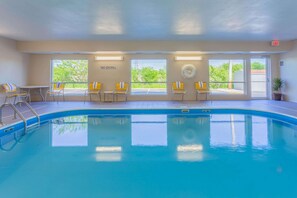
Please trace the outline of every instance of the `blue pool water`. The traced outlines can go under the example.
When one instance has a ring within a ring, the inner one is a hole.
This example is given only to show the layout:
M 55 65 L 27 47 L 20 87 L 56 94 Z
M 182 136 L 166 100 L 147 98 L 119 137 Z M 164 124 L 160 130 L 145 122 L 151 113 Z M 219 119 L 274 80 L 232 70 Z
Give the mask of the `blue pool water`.
M 54 119 L 43 124 L 37 129 L 31 130 L 25 136 L 21 130 L 1 137 L 0 168 L 0 197 L 10 198 L 19 197 L 72 197 L 211 197 L 297 197 L 297 126 L 276 119 L 246 114 L 205 114 L 201 115 L 133 114 L 124 115 L 79 115 Z

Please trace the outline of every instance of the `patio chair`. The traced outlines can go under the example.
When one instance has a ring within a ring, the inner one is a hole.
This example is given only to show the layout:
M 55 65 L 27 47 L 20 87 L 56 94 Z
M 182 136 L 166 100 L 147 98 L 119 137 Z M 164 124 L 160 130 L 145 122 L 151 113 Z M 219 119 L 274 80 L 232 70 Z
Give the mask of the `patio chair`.
M 48 90 L 46 95 L 45 100 L 46 101 L 47 94 L 48 95 L 53 97 L 53 101 L 55 101 L 56 100 L 55 96 L 57 96 L 57 102 L 60 95 L 61 96 L 62 94 L 63 100 L 64 102 L 65 100 L 64 91 L 65 87 L 65 83 L 59 82 L 55 83 L 54 82 L 52 89 Z
M 14 98 L 13 104 L 16 104 L 17 100 L 22 100 L 22 99 L 26 100 L 30 97 L 28 93 L 28 92 L 18 90 L 17 86 L 15 84 L 11 83 L 6 83 L 2 85 L 3 91 L 4 89 L 5 97 L 4 104 L 7 104 L 8 99 Z
M 177 82 L 173 82 L 172 85 L 172 93 L 175 95 L 181 95 L 181 99 L 183 102 L 184 96 L 186 92 L 184 88 L 184 83 L 179 81 L 175 81 Z
M 90 101 L 92 101 L 92 97 L 91 96 L 93 95 L 97 95 L 99 99 L 99 101 L 101 101 L 101 97 L 102 83 L 98 82 L 94 81 L 96 82 L 90 82 L 88 88 L 89 89 L 85 91 L 84 103 L 86 100 L 87 95 L 89 95 L 90 97 Z
M 196 98 L 196 100 L 198 100 L 198 96 L 202 94 L 205 94 L 206 96 L 206 100 L 208 100 L 210 93 L 211 95 L 211 90 L 210 92 L 207 84 L 208 83 L 201 81 L 197 82 L 195 82 Z
M 119 82 L 117 83 L 116 84 L 114 94 L 114 95 L 116 99 L 117 102 L 118 100 L 118 96 L 125 96 L 125 101 L 127 101 L 127 96 L 129 85 L 128 83 L 124 82 Z

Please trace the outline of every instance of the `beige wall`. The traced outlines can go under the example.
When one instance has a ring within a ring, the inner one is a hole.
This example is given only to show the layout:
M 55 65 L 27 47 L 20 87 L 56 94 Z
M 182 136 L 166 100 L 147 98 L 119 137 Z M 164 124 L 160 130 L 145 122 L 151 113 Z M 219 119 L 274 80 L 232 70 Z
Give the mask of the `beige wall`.
M 297 41 L 295 41 L 295 44 L 293 50 L 287 53 L 282 55 L 280 58 L 283 62 L 284 60 L 284 66 L 280 67 L 280 77 L 284 80 L 286 85 L 283 91 L 285 95 L 285 99 L 289 101 L 297 102 L 297 56 Z
M 178 80 L 183 80 L 180 73 L 181 67 L 186 63 L 193 63 L 197 68 L 197 74 L 195 78 L 185 80 L 187 92 L 185 100 L 194 100 L 194 81 L 203 80 L 208 81 L 208 58 L 242 58 L 246 60 L 246 68 L 248 72 L 250 68 L 250 60 L 251 55 L 243 55 L 252 52 L 264 52 L 273 54 L 277 53 L 290 51 L 293 46 L 293 42 L 289 41 L 282 41 L 280 46 L 276 47 L 272 47 L 269 42 L 249 42 L 235 41 L 231 42 L 223 41 L 27 41 L 17 41 L 17 49 L 25 53 L 33 53 L 30 63 L 29 83 L 34 84 L 49 84 L 50 78 L 50 60 L 55 58 L 59 59 L 76 58 L 84 58 L 89 60 L 89 81 L 98 80 L 103 82 L 106 90 L 113 89 L 115 82 L 121 80 L 126 81 L 130 81 L 130 60 L 134 58 L 163 58 L 167 59 L 168 65 L 168 82 L 172 82 Z M 98 52 L 96 53 L 110 52 L 114 53 L 121 52 L 127 52 L 124 61 L 110 61 L 104 62 L 94 61 L 94 55 L 85 55 Z M 174 61 L 173 54 L 180 53 L 186 53 L 190 51 L 204 52 L 203 61 L 191 62 L 182 62 Z M 279 70 L 278 65 L 279 59 L 279 55 L 271 55 L 271 76 L 279 76 Z M 171 95 L 166 96 L 130 96 L 129 99 L 138 100 L 159 100 L 172 99 Z M 219 99 L 249 99 L 250 88 L 248 84 L 246 87 L 247 91 L 247 95 L 225 96 L 217 96 L 212 98 Z M 110 66 L 116 66 L 117 70 L 101 70 L 99 65 Z M 68 55 L 66 54 L 77 54 L 78 55 Z M 57 54 L 55 55 L 45 55 L 47 54 Z M 79 99 L 77 97 L 69 99 Z M 225 54 L 227 51 L 230 55 Z M 248 81 L 249 75 L 246 76 Z M 235 54 L 231 54 L 233 51 Z
M 187 93 L 184 100 L 194 100 L 194 82 L 199 80 L 208 81 L 208 60 L 211 58 L 241 58 L 246 60 L 246 71 L 250 70 L 250 59 L 253 55 L 235 54 L 203 54 L 203 61 L 175 61 L 173 57 L 179 53 L 176 51 L 201 51 L 216 52 L 220 51 L 224 52 L 237 51 L 245 52 L 252 51 L 290 51 L 295 44 L 294 50 L 281 57 L 285 62 L 285 66 L 279 69 L 279 62 L 280 56 L 276 54 L 271 55 L 271 74 L 273 78 L 280 75 L 288 82 L 287 92 L 289 100 L 297 101 L 297 92 L 292 85 L 294 82 L 295 64 L 296 62 L 297 46 L 296 42 L 282 42 L 280 47 L 272 48 L 268 42 L 213 42 L 198 41 L 194 42 L 180 41 L 99 41 L 92 42 L 86 41 L 64 41 L 58 42 L 54 41 L 50 42 L 45 41 L 39 42 L 26 42 L 16 41 L 0 37 L 0 83 L 8 82 L 12 82 L 18 85 L 50 85 L 50 61 L 53 59 L 89 59 L 89 81 L 97 80 L 103 82 L 105 90 L 112 90 L 116 81 L 125 81 L 130 82 L 130 59 L 161 58 L 167 59 L 168 95 L 164 96 L 129 96 L 129 100 L 161 100 L 178 99 L 170 94 L 171 90 L 170 86 L 173 81 L 180 80 L 185 82 Z M 88 51 L 134 51 L 139 53 L 129 53 L 124 55 L 124 61 L 94 61 L 95 55 L 85 54 L 52 54 L 52 52 L 81 52 L 88 53 Z M 188 63 L 196 65 L 197 73 L 193 79 L 183 79 L 181 75 L 181 67 Z M 247 94 L 235 96 L 215 96 L 214 99 L 249 99 L 250 88 L 247 84 Z M 117 70 L 102 70 L 99 66 L 116 66 Z M 72 100 L 82 99 L 82 97 L 67 97 Z M 154 50 L 154 54 L 147 54 L 148 52 L 152 53 Z M 250 76 L 246 75 L 247 81 Z M 30 55 L 24 53 L 34 53 Z M 45 53 L 43 54 L 33 54 L 35 53 Z
M 206 55 L 202 55 L 203 61 L 175 61 L 174 58 L 175 54 L 157 54 L 153 55 L 143 54 L 124 54 L 124 61 L 95 61 L 95 55 L 42 55 L 38 54 L 34 55 L 31 55 L 30 60 L 28 78 L 28 83 L 32 85 L 49 85 L 50 81 L 50 63 L 51 59 L 88 59 L 89 63 L 89 81 L 99 81 L 104 83 L 104 90 L 113 90 L 116 82 L 123 81 L 130 82 L 130 67 L 131 59 L 149 59 L 147 58 L 163 59 L 163 58 L 167 60 L 167 69 L 168 95 L 158 96 L 139 96 L 131 95 L 127 98 L 130 100 L 165 100 L 178 99 L 177 97 L 173 97 L 171 93 L 171 84 L 169 83 L 179 80 L 184 81 L 187 92 L 185 100 L 195 100 L 194 87 L 194 81 L 208 81 L 208 59 L 215 58 L 231 58 L 246 59 L 246 71 L 249 71 L 250 67 L 250 63 L 249 59 L 253 56 L 240 54 L 234 55 L 218 54 Z M 192 79 L 183 79 L 181 75 L 181 67 L 185 64 L 194 64 L 197 69 L 197 75 Z M 250 87 L 247 84 L 247 95 L 227 96 L 213 96 L 214 99 L 227 99 L 233 100 L 237 99 L 246 100 L 251 98 L 248 95 Z M 272 68 L 271 70 L 272 76 L 277 76 L 279 73 L 278 67 L 279 57 L 278 55 L 271 55 L 271 64 Z M 115 66 L 117 70 L 102 70 L 99 66 Z M 67 97 L 68 100 L 77 100 L 82 99 L 82 97 Z M 247 74 L 245 78 L 249 78 Z
M 14 83 L 17 85 L 25 85 L 27 82 L 27 67 L 29 59 L 29 55 L 26 55 L 17 51 L 16 48 L 16 41 L 13 40 L 0 37 L 0 84 L 2 84 L 8 82 Z M 3 99 L 3 94 L 0 94 L 0 104 L 2 103 Z

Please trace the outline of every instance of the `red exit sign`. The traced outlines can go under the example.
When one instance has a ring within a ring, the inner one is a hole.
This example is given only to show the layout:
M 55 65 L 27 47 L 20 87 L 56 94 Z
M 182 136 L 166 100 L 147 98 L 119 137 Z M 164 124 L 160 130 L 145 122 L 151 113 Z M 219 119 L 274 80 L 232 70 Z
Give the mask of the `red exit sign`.
M 275 46 L 273 47 L 279 46 L 280 43 L 279 40 L 272 40 L 271 42 L 271 46 Z

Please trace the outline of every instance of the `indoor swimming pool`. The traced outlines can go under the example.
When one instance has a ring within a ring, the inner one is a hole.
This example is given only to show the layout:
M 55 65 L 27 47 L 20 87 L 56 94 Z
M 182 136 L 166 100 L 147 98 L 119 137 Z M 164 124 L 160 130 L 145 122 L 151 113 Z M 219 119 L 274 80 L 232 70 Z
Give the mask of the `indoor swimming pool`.
M 219 113 L 205 112 L 200 114 L 192 113 L 168 113 L 161 111 L 156 111 L 149 113 L 136 113 L 124 111 L 120 114 L 97 113 L 58 117 L 43 122 L 39 128 L 31 129 L 25 133 L 21 130 L 1 135 L 0 170 L 0 197 L 20 197 L 295 197 L 297 190 L 296 186 L 297 170 L 297 125 L 288 120 L 282 121 L 275 117 L 240 112 L 232 113 Z

